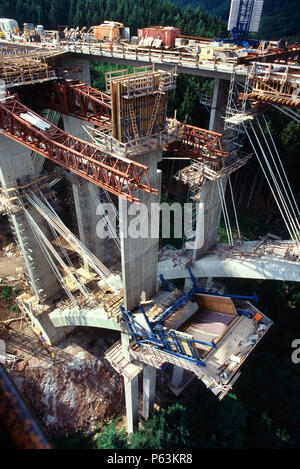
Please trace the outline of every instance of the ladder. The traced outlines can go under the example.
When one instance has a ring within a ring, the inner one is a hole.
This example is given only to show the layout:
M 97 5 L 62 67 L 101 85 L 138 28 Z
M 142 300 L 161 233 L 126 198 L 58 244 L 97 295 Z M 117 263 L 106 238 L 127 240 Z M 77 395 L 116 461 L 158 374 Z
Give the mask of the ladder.
M 234 113 L 234 88 L 236 76 L 236 64 L 234 64 L 232 70 L 231 78 L 230 83 L 228 95 L 226 110 L 225 114 L 224 131 L 228 128 L 232 128 L 232 124 L 227 123 L 227 119 L 231 117 Z
M 136 115 L 134 111 L 132 100 L 129 100 L 129 104 L 128 105 L 129 109 L 129 113 L 132 126 L 134 136 L 135 140 L 138 140 L 140 137 L 137 125 L 136 119 Z
M 154 125 L 157 115 L 162 95 L 164 94 L 163 90 L 165 85 L 166 77 L 167 79 L 166 75 L 165 75 L 160 78 L 160 80 L 158 90 L 157 92 L 153 110 L 150 120 L 149 127 L 147 132 L 147 136 L 150 136 L 152 133 Z

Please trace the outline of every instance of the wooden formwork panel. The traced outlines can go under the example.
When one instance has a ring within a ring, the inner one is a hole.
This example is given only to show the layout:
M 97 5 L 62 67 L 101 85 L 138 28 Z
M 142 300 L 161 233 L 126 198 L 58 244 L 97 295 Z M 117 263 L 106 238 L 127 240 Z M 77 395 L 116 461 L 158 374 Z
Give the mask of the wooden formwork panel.
M 217 312 L 225 314 L 236 315 L 238 314 L 231 298 L 221 297 L 212 295 L 196 294 L 196 300 L 200 310 L 205 310 Z

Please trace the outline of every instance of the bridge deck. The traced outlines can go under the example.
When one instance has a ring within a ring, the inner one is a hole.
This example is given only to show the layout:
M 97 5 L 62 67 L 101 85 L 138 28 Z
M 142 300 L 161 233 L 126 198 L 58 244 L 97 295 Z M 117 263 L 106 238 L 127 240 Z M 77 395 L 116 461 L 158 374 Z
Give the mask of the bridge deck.
M 177 67 L 178 72 L 183 73 L 221 79 L 230 80 L 232 71 L 235 64 L 234 62 L 207 61 L 199 60 L 198 54 L 184 53 L 177 51 L 170 51 L 139 48 L 129 48 L 118 44 L 110 45 L 104 44 L 86 43 L 78 41 L 73 43 L 67 42 L 62 44 L 64 52 L 69 52 L 90 60 L 96 60 L 134 66 L 157 64 L 163 69 L 168 69 Z M 236 76 L 241 79 L 245 79 L 247 72 L 247 68 L 243 65 L 236 66 Z
M 299 249 L 292 241 L 271 241 L 263 243 L 260 241 L 242 243 L 238 246 L 231 248 L 225 245 L 219 245 L 194 263 L 192 267 L 193 272 L 196 278 L 209 277 L 227 277 L 280 280 L 300 282 Z M 185 250 L 182 253 L 174 251 L 174 254 L 169 256 L 164 255 L 163 259 L 158 262 L 158 273 L 163 274 L 166 279 L 191 278 L 186 266 L 189 262 Z

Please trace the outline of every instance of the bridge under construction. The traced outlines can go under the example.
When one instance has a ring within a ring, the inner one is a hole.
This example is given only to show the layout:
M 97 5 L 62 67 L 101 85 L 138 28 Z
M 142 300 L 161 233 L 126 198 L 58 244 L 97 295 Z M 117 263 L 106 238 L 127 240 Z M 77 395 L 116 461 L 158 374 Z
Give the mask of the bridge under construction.
M 182 390 L 183 372 L 196 377 L 221 400 L 240 376 L 243 363 L 273 324 L 255 305 L 257 297 L 226 294 L 215 278 L 224 277 L 285 280 L 299 282 L 300 224 L 298 207 L 264 114 L 267 107 L 274 107 L 299 123 L 300 91 L 299 44 L 271 51 L 267 49 L 252 50 L 237 60 L 207 61 L 195 53 L 128 47 L 119 43 L 105 44 L 79 39 L 62 41 L 58 44 L 1 41 L 0 82 L 0 209 L 8 218 L 24 264 L 29 291 L 17 297 L 18 305 L 33 327 L 49 346 L 57 344 L 77 326 L 96 327 L 118 331 L 121 339 L 106 351 L 106 359 L 124 379 L 128 433 L 132 432 L 138 423 L 138 376 L 143 373 L 143 417 L 148 418 L 154 406 L 156 373 L 168 365 L 174 367 L 171 388 L 176 395 Z M 244 240 L 240 231 L 230 176 L 246 165 L 251 158 L 257 158 L 276 203 L 289 236 L 286 241 L 270 233 L 258 240 Z M 147 225 L 155 204 L 159 207 L 162 188 L 162 171 L 158 168 L 165 155 L 175 161 L 186 160 L 182 169 L 170 177 L 187 190 L 192 208 L 189 228 L 185 229 L 183 249 L 160 245 L 159 232 L 143 237 L 125 236 L 138 207 L 143 206 L 148 214 L 138 222 Z M 178 73 L 186 73 L 215 79 L 208 129 L 199 128 L 167 116 L 168 95 L 176 86 Z M 91 88 L 89 60 L 123 64 L 134 68 L 131 73 L 127 69 L 106 73 L 106 92 Z M 71 231 L 57 207 L 56 186 L 63 181 L 74 207 L 75 231 Z M 238 236 L 233 236 L 226 200 L 226 191 L 231 195 Z M 221 244 L 218 239 L 218 229 L 223 215 L 228 242 Z M 244 153 L 243 142 L 247 137 L 253 152 Z M 99 237 L 99 219 L 106 234 Z

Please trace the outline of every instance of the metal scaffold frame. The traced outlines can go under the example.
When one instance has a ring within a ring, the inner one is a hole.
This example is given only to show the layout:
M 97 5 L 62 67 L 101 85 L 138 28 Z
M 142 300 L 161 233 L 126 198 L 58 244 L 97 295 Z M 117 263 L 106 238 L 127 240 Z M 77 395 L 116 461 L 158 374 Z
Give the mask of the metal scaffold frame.
M 24 145 L 57 164 L 81 176 L 85 179 L 111 192 L 132 202 L 139 202 L 138 198 L 134 197 L 134 191 L 140 189 L 150 193 L 157 194 L 157 190 L 150 186 L 147 174 L 147 166 L 123 157 L 112 154 L 104 153 L 94 145 L 67 134 L 60 129 L 31 111 L 13 96 L 0 103 L 0 110 L 1 132 L 8 137 Z M 32 119 L 38 123 L 32 125 Z

